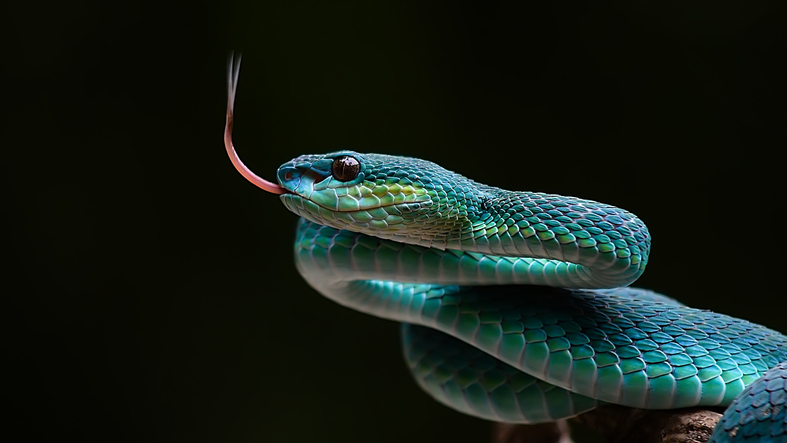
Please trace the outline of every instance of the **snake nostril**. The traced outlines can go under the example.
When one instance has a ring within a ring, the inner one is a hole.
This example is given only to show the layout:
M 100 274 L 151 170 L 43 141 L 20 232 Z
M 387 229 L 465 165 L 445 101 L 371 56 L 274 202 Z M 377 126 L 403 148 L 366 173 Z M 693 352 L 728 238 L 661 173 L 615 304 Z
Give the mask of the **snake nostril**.
M 289 181 L 290 180 L 293 178 L 293 175 L 291 171 L 286 171 L 284 175 L 284 179 Z

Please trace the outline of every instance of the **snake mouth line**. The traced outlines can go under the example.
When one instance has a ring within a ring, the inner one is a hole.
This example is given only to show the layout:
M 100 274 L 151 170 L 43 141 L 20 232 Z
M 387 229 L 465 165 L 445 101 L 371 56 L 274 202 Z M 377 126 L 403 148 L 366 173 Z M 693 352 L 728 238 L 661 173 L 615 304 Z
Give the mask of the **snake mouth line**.
M 376 205 L 378 206 L 362 207 L 359 204 L 359 208 L 345 209 L 331 207 L 292 191 L 284 189 L 286 191 L 280 194 L 283 196 L 287 196 L 291 198 L 310 202 L 325 210 L 338 213 L 351 213 L 379 209 L 389 208 L 397 206 L 417 204 L 421 204 L 423 202 L 415 202 L 395 203 Z

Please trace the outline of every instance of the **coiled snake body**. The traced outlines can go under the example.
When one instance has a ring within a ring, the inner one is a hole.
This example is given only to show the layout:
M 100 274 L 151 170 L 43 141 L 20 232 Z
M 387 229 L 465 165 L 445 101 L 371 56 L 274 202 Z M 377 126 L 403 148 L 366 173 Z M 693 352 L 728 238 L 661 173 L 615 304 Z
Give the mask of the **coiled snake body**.
M 232 161 L 244 176 L 267 191 L 277 193 L 287 209 L 301 216 L 294 245 L 297 269 L 310 286 L 328 298 L 359 311 L 404 323 L 402 331 L 406 359 L 419 385 L 435 399 L 462 412 L 495 421 L 533 423 L 552 421 L 586 412 L 605 402 L 638 408 L 661 409 L 732 404 L 715 430 L 714 441 L 787 441 L 787 337 L 765 327 L 717 313 L 690 308 L 652 291 L 626 287 L 639 277 L 647 264 L 650 242 L 648 230 L 638 218 L 625 210 L 588 200 L 538 193 L 508 191 L 483 185 L 421 159 L 346 151 L 298 157 L 277 169 L 277 185 L 255 176 L 236 156 L 231 140 L 233 103 L 238 70 L 231 71 L 225 144 Z

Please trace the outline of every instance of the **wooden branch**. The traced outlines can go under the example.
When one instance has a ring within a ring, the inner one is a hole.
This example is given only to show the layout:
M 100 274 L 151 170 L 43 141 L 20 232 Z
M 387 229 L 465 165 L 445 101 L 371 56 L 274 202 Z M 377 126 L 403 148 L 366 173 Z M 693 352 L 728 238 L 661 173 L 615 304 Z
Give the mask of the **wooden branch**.
M 571 423 L 579 423 L 601 434 L 611 443 L 635 442 L 640 443 L 706 443 L 722 414 L 708 410 L 696 408 L 676 410 L 643 410 L 611 405 L 605 405 L 595 410 L 571 419 Z M 564 420 L 559 422 L 535 425 L 521 425 L 499 424 L 494 425 L 493 443 L 570 443 L 569 429 Z

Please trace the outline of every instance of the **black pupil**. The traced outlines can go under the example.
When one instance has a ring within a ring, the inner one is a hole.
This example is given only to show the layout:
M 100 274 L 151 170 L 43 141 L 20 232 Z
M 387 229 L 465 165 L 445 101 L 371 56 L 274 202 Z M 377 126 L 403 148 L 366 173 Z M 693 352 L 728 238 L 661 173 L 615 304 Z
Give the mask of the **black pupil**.
M 342 156 L 336 158 L 333 162 L 331 169 L 332 176 L 341 181 L 348 181 L 357 177 L 360 171 L 360 164 L 356 158 L 349 156 Z

